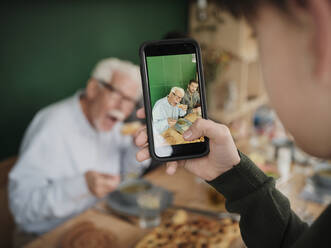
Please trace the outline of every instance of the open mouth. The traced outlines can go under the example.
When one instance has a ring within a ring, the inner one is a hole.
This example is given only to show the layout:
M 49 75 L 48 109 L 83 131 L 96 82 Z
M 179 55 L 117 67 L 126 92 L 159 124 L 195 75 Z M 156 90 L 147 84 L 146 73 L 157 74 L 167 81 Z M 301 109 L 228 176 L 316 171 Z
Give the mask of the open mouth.
M 118 118 L 114 116 L 110 115 L 107 115 L 107 117 L 110 121 L 117 122 L 118 120 Z
M 115 110 L 112 111 L 107 114 L 107 119 L 113 122 L 121 121 L 124 120 L 124 114 L 122 112 Z

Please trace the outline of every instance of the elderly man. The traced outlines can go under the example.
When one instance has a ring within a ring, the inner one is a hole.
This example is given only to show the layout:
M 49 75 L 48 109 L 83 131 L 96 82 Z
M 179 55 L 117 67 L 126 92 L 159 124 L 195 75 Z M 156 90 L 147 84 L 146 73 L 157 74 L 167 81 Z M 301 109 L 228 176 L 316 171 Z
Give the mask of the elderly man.
M 178 118 L 184 116 L 188 110 L 186 105 L 179 104 L 184 96 L 185 93 L 183 89 L 179 87 L 173 87 L 170 92 L 167 96 L 158 100 L 155 104 L 152 111 L 153 121 L 153 128 L 160 134 L 170 127 L 174 126 L 176 123 Z
M 188 107 L 187 113 L 198 113 L 201 111 L 201 107 L 197 106 L 200 105 L 200 98 L 198 90 L 198 82 L 195 80 L 190 80 L 186 91 L 181 103 L 187 105 Z
M 54 104 L 39 111 L 28 128 L 21 146 L 18 162 L 10 173 L 9 178 L 9 185 L 10 207 L 19 229 L 25 233 L 41 234 L 50 230 L 69 218 L 95 204 L 98 200 L 114 190 L 120 181 L 120 175 L 131 169 L 140 168 L 135 159 L 136 148 L 133 144 L 130 136 L 122 136 L 120 132 L 122 122 L 134 109 L 136 103 L 141 96 L 140 81 L 140 75 L 138 67 L 129 62 L 109 58 L 98 63 L 95 68 L 85 90 L 77 92 L 74 96 Z

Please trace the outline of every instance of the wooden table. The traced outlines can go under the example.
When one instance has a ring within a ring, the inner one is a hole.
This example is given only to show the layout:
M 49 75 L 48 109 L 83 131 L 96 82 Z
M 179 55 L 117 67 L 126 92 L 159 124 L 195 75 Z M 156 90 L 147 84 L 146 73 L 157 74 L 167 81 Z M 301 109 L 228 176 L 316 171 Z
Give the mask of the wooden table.
M 285 196 L 289 198 L 292 210 L 296 212 L 297 215 L 305 221 L 313 221 L 322 213 L 326 206 L 325 205 L 310 201 L 307 201 L 301 198 L 300 194 L 305 186 L 307 177 L 312 175 L 314 171 L 311 167 L 304 166 L 296 164 L 293 164 L 291 168 L 291 174 L 288 180 L 284 182 L 280 182 L 276 184 L 277 189 L 281 191 Z
M 110 230 L 118 239 L 118 247 L 124 248 L 129 247 L 133 247 L 149 230 L 139 228 L 139 226 L 130 224 L 114 216 L 97 211 L 91 208 L 68 221 L 51 231 L 41 236 L 26 246 L 26 248 L 59 248 L 59 242 L 65 233 L 75 224 L 82 221 L 91 221 L 98 227 Z M 166 188 L 174 193 L 174 204 L 211 210 L 216 209 L 224 210 L 224 207 L 216 207 L 209 204 L 208 197 L 206 193 L 210 186 L 203 181 L 197 178 L 182 168 L 173 176 L 170 176 L 165 173 L 165 168 L 163 166 L 147 175 L 146 178 L 154 184 Z
M 98 227 L 104 228 L 109 230 L 117 236 L 119 247 L 124 248 L 129 247 L 133 247 L 149 230 L 139 228 L 137 225 L 130 224 L 116 217 L 109 214 L 102 213 L 93 209 L 89 209 L 76 217 L 66 222 L 60 226 L 36 239 L 36 240 L 26 246 L 26 248 L 42 248 L 46 247 L 51 248 L 59 248 L 59 242 L 63 236 L 72 226 L 81 221 L 88 220 L 92 222 Z M 146 179 L 150 180 L 153 184 L 166 188 L 174 193 L 174 204 L 189 207 L 193 207 L 206 210 L 224 210 L 224 205 L 220 206 L 212 206 L 209 200 L 207 192 L 210 190 L 210 186 L 182 168 L 179 168 L 176 174 L 172 176 L 167 175 L 165 172 L 165 167 L 161 166 L 161 167 L 147 175 Z M 305 179 L 304 175 L 294 173 L 293 176 L 286 186 L 286 184 L 280 186 L 285 188 L 291 201 L 296 199 L 298 193 L 302 187 Z M 313 203 L 308 203 L 308 209 L 315 218 L 322 212 L 325 207 L 319 204 Z M 242 243 L 238 245 L 242 248 Z
M 198 139 L 193 141 L 188 141 L 184 140 L 183 135 L 178 132 L 175 128 L 176 127 L 170 127 L 161 134 L 162 136 L 165 140 L 166 141 L 166 145 L 173 145 L 191 143 L 199 142 L 202 140 Z M 201 118 L 201 116 L 196 113 L 191 113 L 183 117 L 193 123 L 194 122 L 199 118 Z

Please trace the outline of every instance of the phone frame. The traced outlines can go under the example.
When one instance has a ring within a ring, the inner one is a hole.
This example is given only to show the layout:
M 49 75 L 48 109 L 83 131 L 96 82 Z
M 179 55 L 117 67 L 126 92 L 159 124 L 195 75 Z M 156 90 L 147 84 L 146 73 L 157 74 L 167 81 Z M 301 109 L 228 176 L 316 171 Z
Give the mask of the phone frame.
M 160 52 L 160 55 L 149 55 L 152 56 L 163 56 L 181 54 L 191 54 L 183 50 L 187 47 L 186 49 L 191 49 L 193 48 L 188 46 L 193 46 L 196 57 L 196 61 L 198 77 L 198 80 L 200 95 L 201 110 L 202 118 L 207 119 L 207 106 L 205 90 L 205 83 L 203 73 L 203 68 L 201 58 L 201 50 L 199 45 L 195 40 L 186 38 L 184 39 L 174 39 L 144 42 L 140 47 L 139 51 L 140 59 L 140 65 L 142 81 L 142 86 L 144 97 L 144 103 L 146 116 L 147 134 L 148 134 L 149 150 L 151 157 L 156 160 L 162 162 L 172 161 L 196 158 L 206 156 L 209 152 L 209 140 L 206 136 L 204 142 L 191 143 L 187 144 L 171 145 L 174 151 L 174 155 L 163 157 L 158 156 L 155 151 L 153 130 L 152 123 L 152 114 L 150 90 L 146 58 L 151 51 Z M 174 49 L 171 52 L 168 48 Z M 182 45 L 183 51 L 180 50 Z

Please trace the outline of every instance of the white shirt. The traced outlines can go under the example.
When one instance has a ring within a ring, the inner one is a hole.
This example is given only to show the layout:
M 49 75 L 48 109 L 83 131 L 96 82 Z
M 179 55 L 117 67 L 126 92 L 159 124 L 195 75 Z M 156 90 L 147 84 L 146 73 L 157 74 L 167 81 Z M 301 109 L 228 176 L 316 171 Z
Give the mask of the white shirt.
M 97 199 L 89 191 L 84 178 L 84 173 L 90 170 L 106 173 L 116 174 L 130 170 L 141 171 L 142 167 L 135 159 L 137 148 L 133 145 L 131 137 L 121 135 L 120 130 L 122 124 L 116 124 L 110 132 L 99 133 L 90 125 L 82 111 L 79 101 L 80 92 L 74 96 L 54 104 L 38 112 L 27 130 L 20 149 L 19 159 L 9 175 L 9 194 L 10 208 L 17 224 L 23 231 L 41 234 L 50 230 L 96 203 Z
M 172 106 L 168 101 L 167 97 L 166 97 L 159 99 L 155 104 L 152 111 L 153 123 L 153 129 L 154 129 L 160 134 L 169 128 L 168 119 L 168 118 L 177 119 L 182 116 L 186 115 L 186 111 L 183 110 L 177 106 Z

